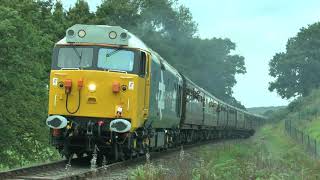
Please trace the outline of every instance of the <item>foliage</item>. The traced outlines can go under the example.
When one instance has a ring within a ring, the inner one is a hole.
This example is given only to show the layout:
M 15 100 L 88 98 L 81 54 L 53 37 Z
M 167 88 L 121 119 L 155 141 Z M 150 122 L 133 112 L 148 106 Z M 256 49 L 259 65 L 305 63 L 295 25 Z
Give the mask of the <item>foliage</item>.
M 290 128 L 287 129 L 288 133 L 295 139 L 300 143 L 305 145 L 307 151 L 315 152 L 319 148 L 314 148 L 313 142 L 315 141 L 319 142 L 320 138 L 320 113 L 319 109 L 320 103 L 320 89 L 314 89 L 308 96 L 300 97 L 291 102 L 285 109 L 278 110 L 272 113 L 270 120 L 275 122 L 281 120 L 287 120 Z
M 109 0 L 107 1 L 103 1 L 101 5 L 97 7 L 97 10 L 95 20 L 94 20 L 96 24 L 103 24 L 120 26 L 129 30 L 138 26 L 139 20 L 140 22 L 141 17 L 139 14 L 139 10 L 141 7 L 141 2 L 143 1 L 137 0 Z
M 67 13 L 67 17 L 66 18 L 68 22 L 69 26 L 76 24 L 91 24 L 94 18 L 94 14 L 90 12 L 89 6 L 87 2 L 83 0 L 77 0 L 74 7 L 69 9 Z
M 287 43 L 285 52 L 277 53 L 269 63 L 270 69 L 269 74 L 276 79 L 270 83 L 269 90 L 271 91 L 276 90 L 278 94 L 282 97 L 287 99 L 301 95 L 304 96 L 308 95 L 312 89 L 319 87 L 320 83 L 320 79 L 318 78 L 320 75 L 320 49 L 319 51 L 320 43 L 320 22 L 310 25 L 306 28 L 301 28 L 300 32 L 296 36 L 289 39 Z
M 290 103 L 287 108 L 274 114 L 273 119 L 278 119 L 292 120 L 292 125 L 301 131 L 310 135 L 310 136 L 319 140 L 320 138 L 320 112 L 319 108 L 320 104 L 320 89 L 314 89 L 308 96 L 302 97 L 300 97 Z M 281 117 L 279 115 L 282 113 Z
M 0 139 L 0 161 L 10 167 L 19 164 L 25 164 L 24 161 L 33 161 L 38 158 L 48 158 L 52 153 L 46 153 L 44 148 L 35 148 L 33 142 L 37 142 L 39 147 L 44 147 L 48 146 L 47 136 L 48 132 L 44 122 L 46 116 L 47 96 L 47 91 L 46 87 L 48 74 L 47 74 L 52 43 L 47 35 L 40 30 L 39 26 L 33 25 L 35 21 L 41 22 L 42 6 L 31 1 L 25 1 L 23 5 L 16 1 L 6 1 L 0 5 L 0 37 L 1 41 L 0 46 L 0 76 L 1 74 L 0 83 L 0 122 L 1 126 Z
M 232 97 L 232 88 L 236 82 L 235 75 L 245 73 L 244 58 L 239 55 L 231 55 L 236 46 L 230 39 L 201 39 L 195 35 L 197 31 L 197 27 L 188 8 L 182 6 L 175 0 L 113 0 L 103 1 L 96 12 L 90 12 L 88 3 L 83 0 L 77 0 L 74 7 L 64 11 L 61 1 L 43 0 L 39 1 L 31 0 L 2 0 L 0 6 L 0 122 L 0 167 L 11 167 L 17 165 L 23 165 L 31 161 L 57 157 L 48 146 L 48 130 L 44 122 L 47 115 L 47 89 L 51 60 L 52 49 L 55 43 L 64 36 L 66 28 L 77 23 L 119 25 L 133 32 L 171 63 L 175 67 L 198 84 L 211 92 L 218 97 L 241 107 L 240 103 Z M 31 148 L 35 143 L 37 148 Z
M 151 177 L 158 177 L 151 179 L 158 180 L 168 177 L 171 179 L 191 179 L 195 180 L 212 179 L 289 179 L 316 179 L 320 177 L 319 168 L 320 170 L 320 165 L 318 161 L 313 160 L 306 154 L 304 152 L 300 146 L 295 144 L 283 131 L 283 122 L 264 126 L 253 139 L 242 141 L 235 141 L 220 143 L 199 148 L 194 154 L 201 156 L 196 159 L 190 160 L 190 164 L 197 164 L 194 166 L 185 167 L 182 160 L 178 166 L 184 166 L 184 167 L 183 171 L 177 171 L 173 174 L 168 174 L 170 171 L 158 171 Z M 139 167 L 131 172 L 135 172 L 139 171 L 140 174 L 150 173 L 154 172 L 145 167 L 143 168 Z M 137 176 L 137 173 L 132 173 L 129 179 L 137 179 L 141 180 L 146 179 L 145 176 Z M 165 164 L 160 164 L 162 169 L 166 169 Z M 171 169 L 175 169 L 175 167 L 170 166 Z
M 128 179 L 133 179 L 142 180 L 146 179 L 151 180 L 161 179 L 165 179 L 164 174 L 169 170 L 161 166 L 156 166 L 150 163 L 147 163 L 147 164 L 139 166 L 137 168 L 130 172 Z
M 257 107 L 247 108 L 248 112 L 256 114 L 264 115 L 268 115 L 274 112 L 275 111 L 286 108 L 285 106 L 269 106 L 267 107 Z

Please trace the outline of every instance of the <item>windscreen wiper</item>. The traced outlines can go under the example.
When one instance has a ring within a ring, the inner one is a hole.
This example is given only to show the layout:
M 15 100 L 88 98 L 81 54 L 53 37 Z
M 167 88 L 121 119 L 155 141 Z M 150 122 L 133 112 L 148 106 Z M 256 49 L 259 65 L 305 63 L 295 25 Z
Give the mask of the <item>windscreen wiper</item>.
M 109 53 L 106 54 L 106 57 L 109 57 L 115 54 L 121 50 L 123 48 L 117 48 L 115 49 Z
M 72 47 L 76 54 L 79 58 L 79 67 L 81 67 L 82 56 L 82 52 L 81 50 L 81 55 L 78 51 L 77 48 L 74 47 L 76 46 L 72 46 Z

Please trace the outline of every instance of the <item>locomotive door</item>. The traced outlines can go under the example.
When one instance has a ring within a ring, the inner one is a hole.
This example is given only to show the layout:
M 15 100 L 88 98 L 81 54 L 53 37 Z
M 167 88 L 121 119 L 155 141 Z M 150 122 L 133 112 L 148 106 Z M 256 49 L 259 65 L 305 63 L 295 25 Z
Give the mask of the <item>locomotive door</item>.
M 149 110 L 149 105 L 150 87 L 150 63 L 149 63 L 151 59 L 151 55 L 147 53 L 143 52 L 141 54 L 141 68 L 143 73 L 144 83 L 144 93 L 143 100 L 144 98 L 143 107 L 143 118 L 146 120 L 148 118 Z

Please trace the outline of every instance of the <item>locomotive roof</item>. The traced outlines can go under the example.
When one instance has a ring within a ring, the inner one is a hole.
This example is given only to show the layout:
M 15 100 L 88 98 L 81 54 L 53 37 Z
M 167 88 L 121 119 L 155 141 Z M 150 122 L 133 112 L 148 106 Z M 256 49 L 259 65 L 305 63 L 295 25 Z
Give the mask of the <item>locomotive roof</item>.
M 92 25 L 76 24 L 66 30 L 66 36 L 55 44 L 60 45 L 64 45 L 72 43 L 80 44 L 82 43 L 105 44 L 132 48 L 141 49 L 147 51 L 151 50 L 146 46 L 144 42 L 134 35 L 125 29 L 124 29 L 119 26 L 97 25 Z

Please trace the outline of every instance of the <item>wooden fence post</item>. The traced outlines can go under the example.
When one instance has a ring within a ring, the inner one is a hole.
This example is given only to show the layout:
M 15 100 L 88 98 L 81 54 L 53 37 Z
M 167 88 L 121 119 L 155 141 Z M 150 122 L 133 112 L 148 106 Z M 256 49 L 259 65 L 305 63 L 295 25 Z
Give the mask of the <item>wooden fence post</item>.
M 287 133 L 287 119 L 285 122 L 285 129 Z
M 290 135 L 292 138 L 292 131 L 291 120 L 289 120 L 289 121 L 290 126 L 289 124 L 290 131 Z
M 314 151 L 315 149 L 315 159 L 317 156 L 317 142 L 315 138 L 314 142 L 315 146 Z

